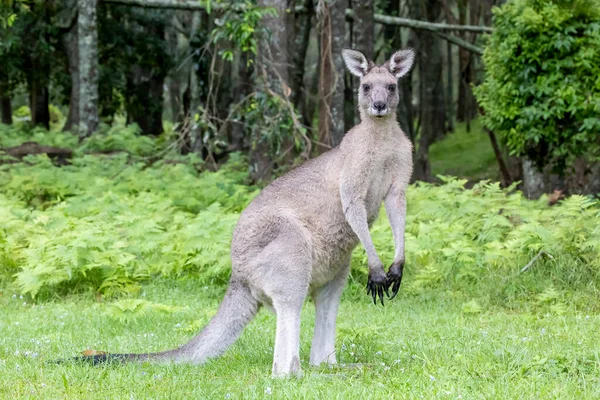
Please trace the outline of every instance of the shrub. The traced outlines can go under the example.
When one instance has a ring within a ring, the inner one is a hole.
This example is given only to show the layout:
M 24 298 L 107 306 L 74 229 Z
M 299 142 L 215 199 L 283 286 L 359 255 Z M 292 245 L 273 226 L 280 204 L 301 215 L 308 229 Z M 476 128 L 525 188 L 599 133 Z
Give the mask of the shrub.
M 485 83 L 476 88 L 475 93 L 485 112 L 483 124 L 499 134 L 513 154 L 527 157 L 536 162 L 538 166 L 552 165 L 561 173 L 576 157 L 598 158 L 600 154 L 600 0 L 513 0 L 494 10 L 494 31 L 491 35 L 483 57 L 486 71 Z

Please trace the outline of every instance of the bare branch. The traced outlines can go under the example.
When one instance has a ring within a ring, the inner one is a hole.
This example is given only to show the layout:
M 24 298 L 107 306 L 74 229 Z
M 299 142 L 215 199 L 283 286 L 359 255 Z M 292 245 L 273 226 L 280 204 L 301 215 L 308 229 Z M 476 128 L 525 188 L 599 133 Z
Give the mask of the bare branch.
M 493 28 L 491 27 L 475 25 L 458 25 L 442 23 L 436 23 L 399 17 L 396 17 L 379 14 L 375 14 L 374 18 L 375 22 L 386 25 L 393 25 L 436 32 L 441 31 L 464 31 L 480 33 L 489 33 L 493 32 Z M 346 18 L 354 19 L 355 15 L 353 10 L 347 8 L 346 13 Z
M 483 50 L 482 48 L 471 43 L 456 36 L 451 35 L 435 31 L 434 30 L 434 34 L 450 42 L 471 52 L 479 55 L 483 55 Z
M 492 33 L 493 27 L 474 25 L 460 25 L 441 23 L 435 23 L 399 17 L 390 16 L 379 14 L 374 14 L 374 21 L 384 25 L 391 25 L 438 32 L 439 31 L 463 31 L 479 33 Z M 195 0 L 100 0 L 106 3 L 111 3 L 150 8 L 165 8 L 191 10 L 206 10 L 206 4 Z M 235 4 L 233 3 L 219 3 L 213 2 L 211 6 L 212 10 L 224 10 L 234 8 L 241 11 L 245 8 L 244 3 Z M 354 10 L 346 9 L 346 19 L 355 20 Z M 307 12 L 304 6 L 295 6 L 294 12 L 300 13 Z
M 535 256 L 534 256 L 532 260 L 520 270 L 519 274 L 523 273 L 529 269 L 535 262 L 537 259 L 543 255 L 546 255 L 549 259 L 553 259 L 553 256 L 548 253 L 547 252 L 542 250 Z
M 206 5 L 197 0 L 100 0 L 105 3 L 114 3 L 147 8 L 172 9 L 177 9 L 197 11 L 206 10 Z M 231 4 L 214 3 L 210 5 L 212 9 L 219 10 L 230 8 Z

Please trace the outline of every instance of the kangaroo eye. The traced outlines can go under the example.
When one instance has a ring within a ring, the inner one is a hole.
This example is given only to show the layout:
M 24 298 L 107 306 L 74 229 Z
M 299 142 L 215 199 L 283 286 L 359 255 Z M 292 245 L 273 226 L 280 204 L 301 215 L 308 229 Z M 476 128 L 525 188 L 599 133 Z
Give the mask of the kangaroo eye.
M 371 88 L 371 85 L 367 84 L 363 84 L 363 89 L 364 93 L 368 93 Z
M 396 88 L 396 85 L 392 84 L 388 86 L 388 90 L 391 92 L 394 92 Z

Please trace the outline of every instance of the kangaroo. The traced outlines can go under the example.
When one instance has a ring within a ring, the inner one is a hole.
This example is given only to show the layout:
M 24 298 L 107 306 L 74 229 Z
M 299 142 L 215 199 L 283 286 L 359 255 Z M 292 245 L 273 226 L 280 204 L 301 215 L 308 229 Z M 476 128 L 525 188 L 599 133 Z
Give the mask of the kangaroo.
M 229 286 L 216 314 L 204 329 L 188 343 L 176 349 L 152 354 L 103 354 L 78 358 L 95 363 L 113 360 L 147 360 L 202 363 L 223 353 L 241 334 L 245 327 L 263 305 L 276 313 L 277 321 L 272 375 L 276 377 L 300 375 L 299 341 L 301 308 L 307 296 L 312 296 L 316 309 L 314 333 L 310 355 L 310 365 L 336 364 L 335 345 L 336 318 L 341 295 L 349 273 L 351 254 L 360 241 L 366 250 L 369 270 L 367 292 L 376 304 L 378 297 L 383 305 L 383 293 L 395 298 L 401 283 L 404 264 L 404 238 L 406 207 L 405 193 L 412 173 L 412 145 L 396 122 L 396 110 L 399 100 L 397 81 L 409 71 L 414 61 L 414 52 L 410 49 L 396 51 L 384 65 L 378 66 L 357 50 L 345 49 L 343 58 L 349 71 L 360 78 L 358 101 L 361 123 L 346 133 L 340 145 L 303 164 L 272 182 L 243 211 L 233 233 L 231 248 L 232 271 Z M 370 237 L 369 227 L 377 217 L 382 203 L 384 203 L 395 241 L 395 256 L 387 274 Z

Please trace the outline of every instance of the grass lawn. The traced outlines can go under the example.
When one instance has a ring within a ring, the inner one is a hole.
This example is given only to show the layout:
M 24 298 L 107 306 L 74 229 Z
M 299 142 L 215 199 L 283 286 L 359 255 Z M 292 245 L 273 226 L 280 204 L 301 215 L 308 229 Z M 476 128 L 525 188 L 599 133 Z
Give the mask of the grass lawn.
M 454 133 L 450 133 L 442 140 L 431 145 L 429 154 L 433 176 L 442 175 L 449 175 L 467 179 L 471 181 L 478 181 L 483 179 L 500 180 L 499 170 L 488 135 L 484 132 L 479 120 L 473 120 L 471 124 L 471 132 L 466 132 L 466 123 L 457 123 Z
M 451 291 L 426 292 L 418 296 L 401 295 L 384 307 L 374 306 L 364 292 L 348 287 L 339 314 L 337 347 L 339 363 L 363 365 L 314 369 L 307 364 L 314 316 L 312 304 L 306 304 L 303 314 L 301 355 L 304 373 L 303 379 L 276 380 L 270 377 L 276 318 L 264 309 L 251 324 L 237 343 L 222 357 L 203 366 L 134 364 L 97 367 L 76 364 L 54 365 L 45 362 L 53 359 L 72 356 L 87 348 L 117 352 L 155 351 L 182 344 L 213 315 L 225 288 L 197 287 L 188 280 L 180 282 L 157 282 L 145 287 L 140 299 L 177 307 L 166 311 L 155 309 L 145 313 L 120 314 L 88 297 L 77 297 L 32 305 L 6 291 L 0 293 L 0 398 L 182 398 L 232 399 L 239 398 L 395 399 L 402 398 L 485 399 L 600 398 L 600 316 L 579 311 L 560 316 L 542 313 L 518 312 L 492 308 L 473 315 L 463 312 L 462 304 Z

